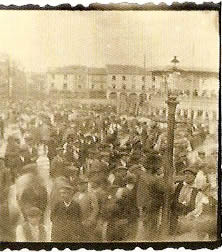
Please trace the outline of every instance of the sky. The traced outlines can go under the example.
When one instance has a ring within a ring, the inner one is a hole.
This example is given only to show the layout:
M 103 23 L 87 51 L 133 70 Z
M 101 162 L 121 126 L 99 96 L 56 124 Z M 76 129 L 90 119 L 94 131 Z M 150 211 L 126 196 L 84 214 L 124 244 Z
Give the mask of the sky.
M 176 55 L 180 61 L 180 67 L 218 70 L 219 62 L 219 37 L 217 12 L 211 11 L 117 11 L 97 11 L 83 12 L 77 11 L 73 12 L 69 11 L 18 11 L 0 10 L 0 30 L 1 34 L 0 47 L 0 53 L 7 54 L 18 63 L 22 65 L 26 71 L 46 71 L 48 67 L 52 67 L 68 65 L 86 65 L 90 67 L 103 67 L 107 64 L 134 64 L 140 66 L 144 66 L 144 55 L 146 55 L 146 67 L 164 67 L 170 64 L 170 60 Z

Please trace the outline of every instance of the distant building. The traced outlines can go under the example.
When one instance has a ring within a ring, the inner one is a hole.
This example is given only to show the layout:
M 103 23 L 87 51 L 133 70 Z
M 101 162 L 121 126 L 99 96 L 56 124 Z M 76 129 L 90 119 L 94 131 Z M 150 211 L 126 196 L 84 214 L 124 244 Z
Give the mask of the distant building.
M 171 90 L 176 90 L 178 97 L 177 99 L 179 103 L 176 109 L 176 118 L 179 120 L 186 119 L 198 123 L 213 122 L 218 119 L 218 107 L 219 81 L 219 77 L 218 73 L 211 71 L 207 70 L 203 71 L 199 70 L 179 70 L 173 74 L 171 70 L 155 70 L 152 72 L 155 85 L 154 83 L 153 89 L 152 98 L 149 104 L 144 111 L 144 115 L 164 117 L 166 117 L 167 113 L 167 106 L 165 102 L 167 98 L 167 93 Z
M 178 69 L 178 71 L 172 73 L 172 69 L 168 68 L 169 69 L 160 69 L 152 71 L 153 77 L 153 89 L 157 91 L 162 94 L 166 93 L 170 89 L 177 89 L 180 94 L 185 96 L 206 97 L 216 97 L 218 93 L 218 73 L 213 71 L 205 70 Z
M 71 97 L 82 98 L 106 98 L 117 107 L 119 113 L 136 114 L 141 114 L 145 115 L 166 117 L 167 113 L 167 106 L 165 102 L 168 94 L 172 90 L 176 90 L 180 102 L 175 113 L 177 118 L 185 118 L 202 122 L 212 120 L 218 119 L 218 102 L 219 80 L 218 73 L 209 70 L 187 69 L 177 69 L 173 72 L 171 67 L 152 69 L 146 69 L 133 65 L 112 65 L 108 64 L 105 68 L 88 68 L 84 66 L 72 66 L 50 69 L 47 74 L 46 85 L 46 91 L 48 94 L 67 95 Z
M 152 84 L 152 73 L 148 71 L 146 71 L 142 68 L 134 65 L 107 65 L 107 98 L 111 98 L 120 95 L 121 93 L 125 93 L 128 95 L 139 95 L 143 93 L 145 93 L 151 88 Z
M 104 68 L 88 68 L 88 82 L 89 94 L 90 98 L 106 98 L 107 82 L 107 76 L 106 69 Z
M 46 89 L 46 93 L 54 95 L 58 94 L 62 94 L 66 96 L 79 97 L 88 97 L 89 95 L 88 80 L 87 67 L 83 66 L 69 66 L 65 67 L 61 67 L 48 70 L 47 74 Z
M 143 102 L 147 100 L 149 95 L 149 91 L 152 86 L 152 75 L 151 71 L 148 71 L 143 68 L 133 65 L 107 65 L 107 98 L 114 100 L 114 104 L 116 99 L 119 101 L 117 105 L 118 109 L 120 113 L 126 113 L 128 110 L 130 114 L 134 114 L 137 109 L 137 105 L 138 101 L 143 101 Z
M 10 98 L 17 99 L 23 98 L 26 94 L 26 76 L 23 70 L 18 67 L 15 62 L 9 62 L 9 59 L 0 62 L 0 94 L 1 98 L 6 98 L 6 99 Z
M 0 91 L 1 97 L 8 97 L 9 93 L 9 88 L 8 84 L 9 86 L 8 71 L 8 67 L 7 62 L 0 62 Z
M 27 84 L 26 86 L 27 90 L 27 94 L 30 96 L 36 96 L 36 97 L 40 96 L 45 93 L 46 83 L 46 77 L 44 73 L 41 73 L 31 72 L 26 74 L 27 80 Z

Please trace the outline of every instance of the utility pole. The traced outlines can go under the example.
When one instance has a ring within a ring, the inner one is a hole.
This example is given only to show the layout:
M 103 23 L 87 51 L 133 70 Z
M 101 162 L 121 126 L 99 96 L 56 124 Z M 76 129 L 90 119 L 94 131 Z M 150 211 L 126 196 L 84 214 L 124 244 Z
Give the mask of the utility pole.
M 8 99 L 11 99 L 12 95 L 12 77 L 11 79 L 12 71 L 13 69 L 11 65 L 10 56 L 8 56 L 8 61 L 7 59 L 8 67 Z
M 8 80 L 7 79 L 8 86 L 8 101 L 10 99 L 11 95 L 11 90 L 10 75 L 10 58 L 8 55 L 8 61 L 7 59 L 8 66 L 7 64 L 8 68 L 8 76 L 7 74 Z

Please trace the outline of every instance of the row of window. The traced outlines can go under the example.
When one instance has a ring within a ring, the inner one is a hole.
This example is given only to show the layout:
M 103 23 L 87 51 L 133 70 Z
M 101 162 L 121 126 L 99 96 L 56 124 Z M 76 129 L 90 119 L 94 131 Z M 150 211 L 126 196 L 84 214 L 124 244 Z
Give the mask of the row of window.
M 112 78 L 113 82 L 114 81 L 117 79 L 115 75 L 113 75 Z M 122 80 L 125 81 L 126 81 L 126 76 L 122 76 Z M 145 76 L 142 76 L 141 78 L 144 83 L 145 80 Z M 152 80 L 155 81 L 155 76 L 154 77 L 153 75 Z
M 113 79 L 115 81 L 117 78 L 117 76 L 113 75 L 112 77 L 112 81 Z M 122 76 L 122 80 L 125 81 L 127 80 L 126 76 Z M 67 80 L 68 76 L 66 73 L 64 76 L 64 80 Z M 141 79 L 144 83 L 145 80 L 145 76 L 142 76 Z M 54 81 L 55 78 L 55 74 L 52 74 L 51 76 Z M 152 76 L 152 80 L 155 81 L 155 76 Z M 76 77 L 78 77 L 80 80 L 81 76 L 82 75 L 80 75 Z
M 64 82 L 63 87 L 64 90 L 68 89 L 68 87 L 67 83 L 65 83 Z M 95 89 L 95 85 L 93 84 L 92 83 L 91 89 Z M 53 82 L 51 84 L 51 88 L 54 88 L 55 86 Z M 78 85 L 78 89 L 81 89 L 83 87 L 80 85 Z M 103 85 L 101 83 L 100 88 L 101 89 L 103 89 Z
M 67 80 L 68 76 L 66 73 L 64 76 L 64 80 Z M 55 74 L 52 74 L 51 76 L 54 81 L 55 79 Z M 80 75 L 76 76 L 78 79 L 82 79 L 80 78 L 83 76 Z
M 67 83 L 64 83 L 63 85 L 63 89 L 66 90 L 68 89 L 68 87 Z M 54 88 L 55 87 L 54 83 L 51 83 L 51 88 Z M 78 85 L 78 88 L 81 89 L 83 87 L 80 85 Z
M 124 90 L 126 89 L 126 85 L 124 84 L 122 84 L 121 89 L 125 89 Z M 137 87 L 133 84 L 131 87 L 131 89 L 135 89 Z M 116 85 L 114 84 L 112 84 L 112 88 L 115 89 L 116 89 Z M 145 90 L 145 85 L 142 85 L 141 89 L 144 90 Z

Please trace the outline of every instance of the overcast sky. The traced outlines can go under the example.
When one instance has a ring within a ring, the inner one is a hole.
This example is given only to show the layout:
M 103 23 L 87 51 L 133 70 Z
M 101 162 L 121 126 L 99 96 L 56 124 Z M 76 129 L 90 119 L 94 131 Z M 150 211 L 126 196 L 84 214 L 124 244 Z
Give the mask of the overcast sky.
M 109 12 L 101 11 L 94 12 L 44 11 L 6 11 L 0 10 L 0 30 L 1 34 L 0 47 L 0 52 L 7 53 L 18 61 L 24 66 L 26 70 L 37 71 L 43 71 L 50 67 L 75 64 L 102 67 L 106 64 L 134 64 L 143 66 L 144 58 L 144 54 L 146 54 L 146 63 L 147 67 L 151 67 L 164 66 L 168 65 L 173 56 L 177 55 L 180 61 L 180 65 L 187 67 L 218 69 L 219 47 L 219 38 L 217 22 L 217 12 L 209 11 L 180 11 L 176 12 L 170 11 L 113 11 Z

